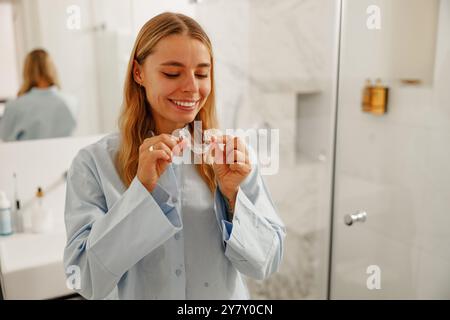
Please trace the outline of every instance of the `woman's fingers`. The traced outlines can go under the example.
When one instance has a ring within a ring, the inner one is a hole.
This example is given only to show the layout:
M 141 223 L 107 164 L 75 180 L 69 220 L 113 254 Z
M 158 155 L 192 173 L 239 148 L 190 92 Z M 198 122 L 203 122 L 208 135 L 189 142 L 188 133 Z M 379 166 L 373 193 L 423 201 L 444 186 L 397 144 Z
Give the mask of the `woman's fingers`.
M 150 193 L 153 190 L 159 178 L 163 173 L 167 167 L 172 161 L 173 150 L 179 141 L 176 138 L 166 134 L 163 134 L 145 139 L 139 147 L 139 160 L 137 173 L 137 177 Z
M 246 145 L 239 137 L 227 135 L 221 136 L 214 136 L 211 141 L 213 145 L 211 152 L 214 164 L 235 164 L 233 163 L 249 164 L 249 153 Z M 169 156 L 171 162 L 173 155 L 177 156 L 182 155 L 182 151 L 186 145 L 185 140 L 180 140 L 168 134 L 162 134 L 155 137 L 145 139 L 140 148 L 142 152 L 153 152 L 148 150 L 162 150 Z
M 241 174 L 245 175 L 245 176 L 250 172 L 252 168 L 249 159 L 248 154 L 245 153 L 238 150 L 232 150 L 229 154 L 230 162 L 233 161 L 229 166 L 231 171 L 239 172 Z M 232 156 L 232 161 L 231 159 Z
M 222 136 L 213 138 L 212 142 L 218 145 L 224 144 L 224 148 L 215 148 L 215 152 L 219 152 L 219 156 L 214 159 L 223 161 L 220 163 L 232 164 L 236 162 L 243 163 L 249 163 L 249 157 L 248 150 L 244 142 L 240 138 L 227 135 L 228 136 Z M 224 153 L 221 156 L 220 153 Z
M 165 145 L 169 148 L 171 156 L 174 155 L 178 156 L 182 155 L 183 150 L 186 145 L 187 145 L 187 141 L 178 139 L 175 137 L 171 135 L 166 134 L 162 134 L 157 137 L 159 142 Z
M 156 142 L 151 138 L 146 138 L 142 143 L 139 148 L 139 152 L 141 153 L 149 150 L 150 146 Z
M 171 135 L 167 134 L 162 134 L 158 136 L 155 138 L 160 139 L 157 141 L 162 142 L 168 146 L 171 150 L 177 145 L 178 141 L 178 139 Z
M 188 146 L 188 140 L 184 139 L 177 142 L 177 143 L 172 149 L 172 151 L 173 155 L 177 156 L 181 156 L 183 153 L 184 148 Z
M 159 150 L 161 150 L 165 152 L 168 156 L 170 160 L 172 159 L 172 155 L 173 155 L 171 148 L 164 143 L 162 142 L 158 142 L 151 147 L 153 147 L 153 151 Z M 148 151 L 151 152 L 153 152 L 152 151 Z
M 152 145 L 154 147 L 157 143 L 161 142 L 168 146 L 171 150 L 176 146 L 178 142 L 176 138 L 170 135 L 166 134 L 162 134 L 154 137 L 146 138 L 143 142 L 140 147 L 140 150 L 144 151 L 149 149 Z
M 239 172 L 240 173 L 244 175 L 246 175 L 251 172 L 251 165 L 246 163 L 234 163 L 229 165 L 231 171 Z
M 169 162 L 171 161 L 171 158 L 170 153 L 169 153 L 165 150 L 161 149 L 159 150 L 154 150 L 150 152 L 149 158 L 155 162 L 158 160 L 165 160 Z
M 245 153 L 238 150 L 230 150 L 227 155 L 226 162 L 228 164 L 238 163 L 243 164 L 247 164 L 249 163 L 248 158 Z

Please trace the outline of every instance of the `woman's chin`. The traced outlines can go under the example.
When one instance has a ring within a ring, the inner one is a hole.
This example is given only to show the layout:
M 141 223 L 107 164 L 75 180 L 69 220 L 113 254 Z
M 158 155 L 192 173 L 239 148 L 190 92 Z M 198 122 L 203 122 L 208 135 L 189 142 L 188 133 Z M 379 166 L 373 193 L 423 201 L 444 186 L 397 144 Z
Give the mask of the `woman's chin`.
M 195 120 L 196 114 L 197 116 L 197 111 L 195 110 L 189 113 L 180 114 L 178 113 L 172 113 L 171 117 L 170 117 L 173 122 L 180 123 L 189 123 Z

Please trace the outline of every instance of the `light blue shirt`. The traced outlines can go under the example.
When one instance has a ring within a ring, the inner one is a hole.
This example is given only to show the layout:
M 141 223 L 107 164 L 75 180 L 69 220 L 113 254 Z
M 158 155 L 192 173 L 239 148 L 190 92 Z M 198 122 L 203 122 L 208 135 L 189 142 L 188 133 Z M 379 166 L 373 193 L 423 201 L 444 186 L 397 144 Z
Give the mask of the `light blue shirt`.
M 14 100 L 7 102 L 4 113 L 0 121 L 0 140 L 7 141 L 14 141 L 63 137 L 71 135 L 76 126 L 76 120 L 75 116 L 76 110 L 75 100 L 71 97 L 62 93 L 54 86 L 45 89 L 33 88 L 27 93 Z
M 276 211 L 256 165 L 250 174 L 240 186 L 237 196 L 234 217 L 231 222 L 226 221 L 226 211 L 224 199 L 218 188 L 213 196 L 193 165 L 171 163 L 160 178 L 154 191 L 150 194 L 136 177 L 127 189 L 121 181 L 113 164 L 119 143 L 119 133 L 107 136 L 98 142 L 81 150 L 74 159 L 67 177 L 65 220 L 68 239 L 64 254 L 64 267 L 79 266 L 81 286 L 77 291 L 87 299 L 115 298 L 124 299 L 248 299 L 249 295 L 244 276 L 260 279 L 265 279 L 278 270 L 282 257 L 285 228 Z

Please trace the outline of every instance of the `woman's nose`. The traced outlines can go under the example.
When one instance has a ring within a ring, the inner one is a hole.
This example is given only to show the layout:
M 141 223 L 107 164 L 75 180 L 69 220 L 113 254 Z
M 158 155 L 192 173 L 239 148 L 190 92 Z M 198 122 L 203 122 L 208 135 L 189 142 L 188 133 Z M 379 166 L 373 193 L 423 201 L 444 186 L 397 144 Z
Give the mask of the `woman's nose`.
M 198 84 L 195 74 L 190 74 L 186 76 L 183 83 L 182 90 L 185 92 L 197 92 L 198 90 Z

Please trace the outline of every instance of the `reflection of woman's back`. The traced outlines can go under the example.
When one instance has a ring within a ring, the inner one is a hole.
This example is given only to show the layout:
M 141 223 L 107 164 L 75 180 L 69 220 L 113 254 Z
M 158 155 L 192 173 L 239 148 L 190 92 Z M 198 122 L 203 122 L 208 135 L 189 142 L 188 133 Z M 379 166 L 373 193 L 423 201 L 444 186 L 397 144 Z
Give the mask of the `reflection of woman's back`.
M 59 90 L 59 85 L 54 66 L 47 52 L 41 49 L 37 49 L 28 54 L 25 62 L 24 71 L 24 82 L 18 94 L 18 99 L 7 103 L 4 115 L 0 121 L 0 140 L 9 141 L 52 138 L 68 136 L 72 134 L 76 126 L 75 113 L 75 101 L 68 96 L 62 94 Z

